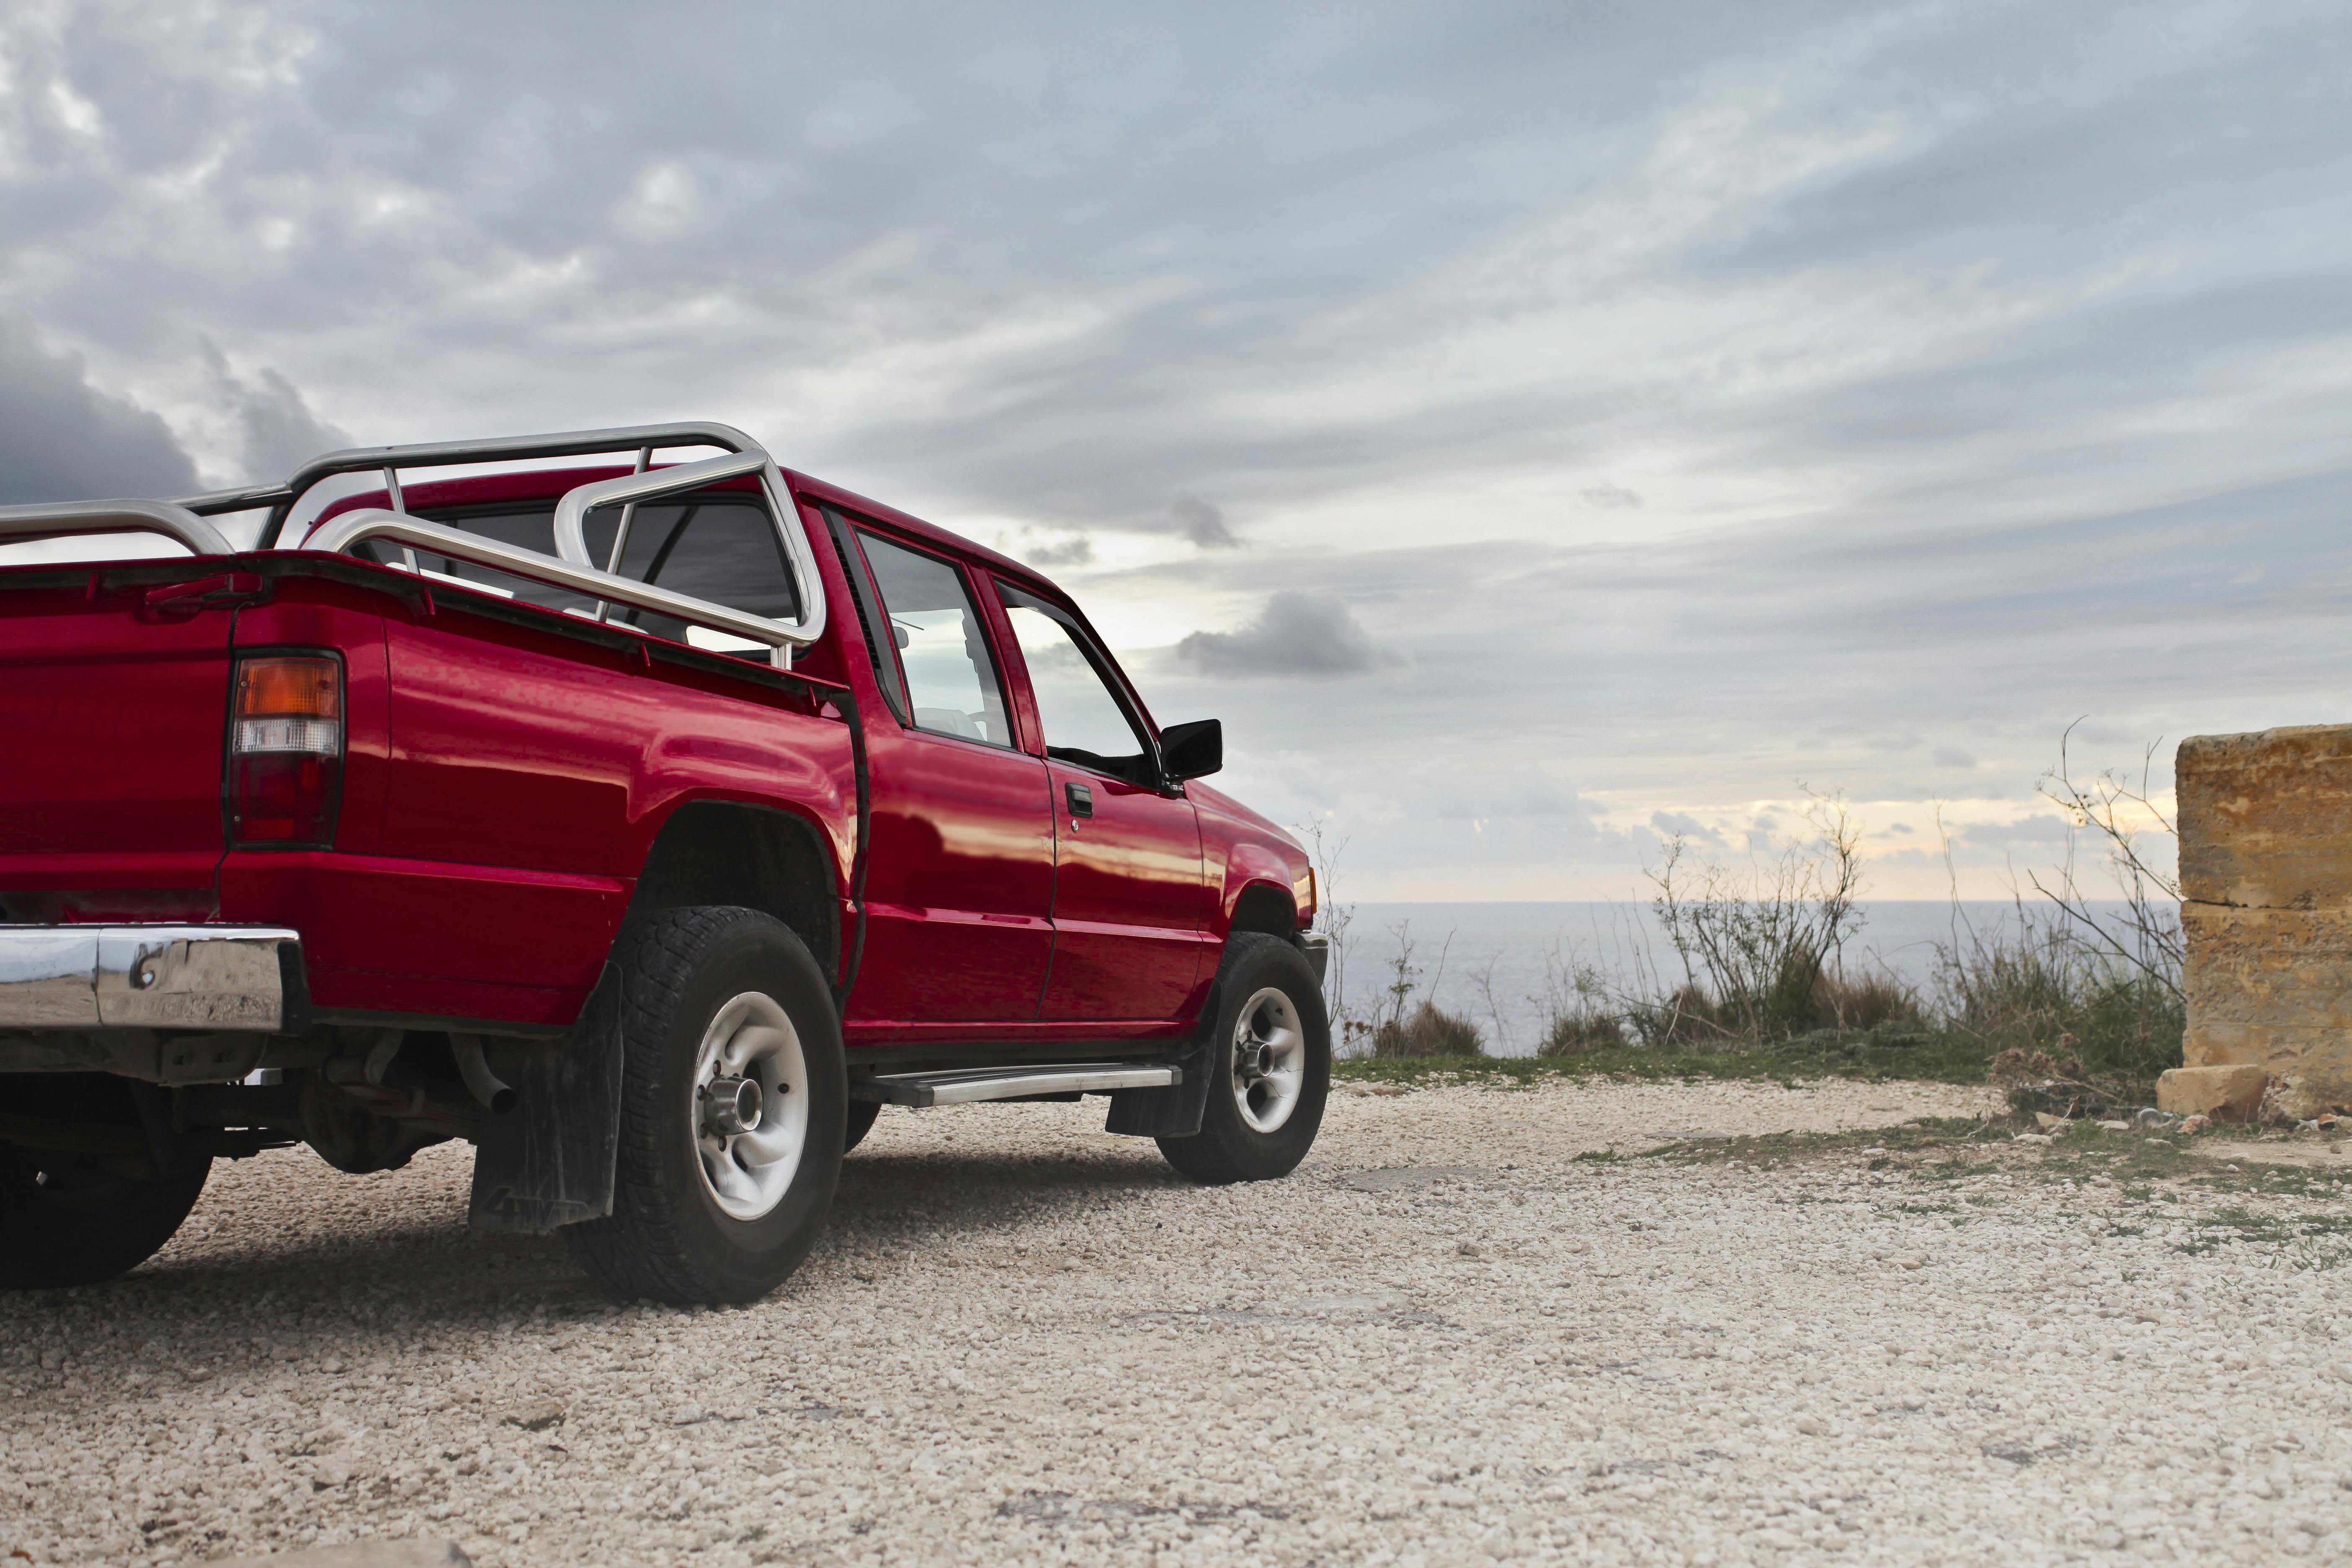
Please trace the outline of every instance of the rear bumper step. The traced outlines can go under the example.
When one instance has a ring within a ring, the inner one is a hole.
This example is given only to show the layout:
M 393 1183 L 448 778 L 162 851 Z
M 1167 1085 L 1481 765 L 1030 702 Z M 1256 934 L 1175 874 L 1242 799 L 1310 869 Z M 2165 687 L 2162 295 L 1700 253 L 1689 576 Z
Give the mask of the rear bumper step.
M 972 1068 L 908 1074 L 852 1076 L 847 1092 L 852 1100 L 920 1108 L 1024 1098 L 1170 1086 L 1182 1081 L 1181 1069 L 1170 1064 L 1106 1062 Z
M 0 925 L 0 1029 L 177 1029 L 275 1032 L 288 1026 L 288 959 L 299 975 L 300 934 L 291 930 L 265 926 L 124 924 L 76 926 Z

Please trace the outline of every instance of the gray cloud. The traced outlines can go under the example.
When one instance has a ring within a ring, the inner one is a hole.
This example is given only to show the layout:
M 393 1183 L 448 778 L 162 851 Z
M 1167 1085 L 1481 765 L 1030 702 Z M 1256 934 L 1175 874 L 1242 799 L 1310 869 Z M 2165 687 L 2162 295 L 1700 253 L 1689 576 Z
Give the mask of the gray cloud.
M 21 324 L 0 316 L 0 504 L 184 494 L 198 488 L 194 466 L 163 419 L 152 412 L 92 385 L 80 357 L 48 351 Z
M 1242 542 L 1231 531 L 1225 521 L 1221 509 L 1192 493 L 1180 491 L 1171 500 L 1170 510 L 1187 538 L 1196 546 L 1202 549 L 1238 547 Z
M 1043 572 L 1089 565 L 1096 558 L 1096 547 L 1093 539 L 1085 533 L 1074 533 L 1034 542 L 1025 538 L 1012 544 L 1010 552 Z
M 200 343 L 201 353 L 218 387 L 221 397 L 242 433 L 241 457 L 246 479 L 257 482 L 283 479 L 310 457 L 355 444 L 346 432 L 316 417 L 295 384 L 278 370 L 263 366 L 250 379 L 236 375 L 216 345 L 206 339 Z
M 1392 661 L 1358 624 L 1345 601 L 1332 595 L 1286 589 L 1272 595 L 1255 619 L 1231 632 L 1192 632 L 1176 644 L 1175 658 L 1209 676 L 1229 678 L 1332 677 L 1363 672 Z
M 1528 897 L 1633 861 L 1653 809 L 1743 809 L 1807 779 L 1860 800 L 1926 802 L 1955 780 L 1917 733 L 1975 759 L 1970 793 L 2021 800 L 2068 721 L 2097 760 L 2131 761 L 2149 737 L 2336 717 L 2352 661 L 2337 622 L 2352 577 L 2340 367 L 2352 354 L 2351 98 L 2341 91 L 2342 7 L 1929 1 L 1899 8 L 1400 5 L 1309 16 L 1244 7 L 763 7 L 735 16 L 726 52 L 656 12 L 466 6 L 224 0 L 161 34 L 136 7 L 1 13 L 0 304 L 81 360 L 1 339 L 0 484 L 60 495 L 189 489 L 188 468 L 272 478 L 325 411 L 368 442 L 684 416 L 731 419 L 770 438 L 788 461 L 954 526 L 1037 540 L 1107 626 L 1149 646 L 1282 593 L 1346 614 L 1305 649 L 1268 614 L 1140 658 L 1170 703 L 1227 716 L 1234 773 L 1276 811 L 1341 811 L 1369 878 L 1457 860 Z M 1431 825 L 1400 761 L 1424 757 L 1606 805 L 1618 829 L 1570 814 Z M 1250 528 L 1246 552 L 1216 548 L 1169 499 L 1202 484 Z M 1371 668 L 1366 626 L 1412 658 L 1315 694 L 1237 671 Z M 204 337 L 240 371 L 231 396 L 191 345 Z M 778 92 L 776 59 L 824 92 Z

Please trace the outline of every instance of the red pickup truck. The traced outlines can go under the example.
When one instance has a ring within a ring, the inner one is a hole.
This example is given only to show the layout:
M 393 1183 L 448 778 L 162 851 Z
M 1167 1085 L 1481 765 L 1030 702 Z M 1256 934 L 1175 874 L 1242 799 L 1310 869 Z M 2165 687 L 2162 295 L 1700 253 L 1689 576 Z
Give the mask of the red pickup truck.
M 340 1171 L 377 1172 L 450 1138 L 474 1142 L 473 1225 L 563 1236 L 579 1262 L 614 1294 L 685 1302 L 747 1300 L 782 1280 L 814 1245 L 849 1151 L 883 1107 L 1108 1095 L 1109 1131 L 1152 1137 L 1178 1172 L 1206 1184 L 1282 1177 L 1306 1155 L 1324 1110 L 1330 1054 L 1310 865 L 1289 835 L 1200 781 L 1222 764 L 1215 721 L 1159 727 L 1074 602 L 1036 572 L 909 515 L 786 468 L 731 427 L 692 424 L 326 454 L 278 485 L 192 498 L 0 509 L 0 542 L 134 530 L 174 539 L 189 556 L 0 568 L 0 1285 L 67 1286 L 120 1274 L 163 1246 L 195 1202 L 212 1162 L 303 1142 Z

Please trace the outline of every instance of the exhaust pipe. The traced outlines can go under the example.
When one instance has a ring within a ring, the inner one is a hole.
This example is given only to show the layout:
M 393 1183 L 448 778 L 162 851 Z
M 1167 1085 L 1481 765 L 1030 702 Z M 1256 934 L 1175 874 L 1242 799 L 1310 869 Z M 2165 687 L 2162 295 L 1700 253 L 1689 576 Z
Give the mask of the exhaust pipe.
M 493 1114 L 503 1115 L 511 1110 L 517 1102 L 517 1092 L 497 1077 L 488 1064 L 480 1036 L 453 1033 L 449 1037 L 457 1061 L 467 1087 L 475 1099 Z

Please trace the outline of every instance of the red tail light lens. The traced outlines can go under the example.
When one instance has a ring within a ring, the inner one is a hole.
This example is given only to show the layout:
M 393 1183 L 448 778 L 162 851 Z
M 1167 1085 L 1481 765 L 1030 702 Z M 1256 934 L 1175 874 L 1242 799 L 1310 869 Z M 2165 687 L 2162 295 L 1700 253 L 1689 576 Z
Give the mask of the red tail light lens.
M 340 661 L 327 656 L 272 656 L 241 658 L 236 667 L 227 790 L 230 837 L 236 845 L 324 847 L 331 845 L 340 791 L 343 734 Z

